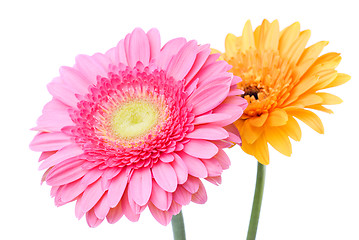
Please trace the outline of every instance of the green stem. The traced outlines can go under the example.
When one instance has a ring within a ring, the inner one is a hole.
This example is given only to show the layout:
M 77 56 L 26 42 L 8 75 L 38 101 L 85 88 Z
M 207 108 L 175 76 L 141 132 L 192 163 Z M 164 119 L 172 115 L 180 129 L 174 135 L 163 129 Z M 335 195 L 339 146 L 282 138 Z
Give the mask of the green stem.
M 252 208 L 251 216 L 247 235 L 247 240 L 255 240 L 257 231 L 258 224 L 260 213 L 262 201 L 265 179 L 266 166 L 258 162 L 256 184 L 255 191 Z
M 185 230 L 183 216 L 182 211 L 180 211 L 180 213 L 172 217 L 172 220 L 171 220 L 173 232 L 174 240 L 186 240 L 185 234 Z

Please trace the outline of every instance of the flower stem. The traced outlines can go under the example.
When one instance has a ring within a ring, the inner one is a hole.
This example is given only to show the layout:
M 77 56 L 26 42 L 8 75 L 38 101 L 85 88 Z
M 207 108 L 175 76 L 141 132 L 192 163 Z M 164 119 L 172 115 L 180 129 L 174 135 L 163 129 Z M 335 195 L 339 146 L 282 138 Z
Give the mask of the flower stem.
M 262 201 L 265 179 L 266 166 L 258 162 L 256 184 L 255 191 L 252 208 L 251 216 L 247 235 L 247 240 L 255 240 L 257 231 L 258 224 L 260 213 Z
M 182 211 L 180 211 L 180 213 L 172 217 L 172 220 L 171 220 L 173 232 L 174 240 L 186 240 L 185 233 L 184 223 Z

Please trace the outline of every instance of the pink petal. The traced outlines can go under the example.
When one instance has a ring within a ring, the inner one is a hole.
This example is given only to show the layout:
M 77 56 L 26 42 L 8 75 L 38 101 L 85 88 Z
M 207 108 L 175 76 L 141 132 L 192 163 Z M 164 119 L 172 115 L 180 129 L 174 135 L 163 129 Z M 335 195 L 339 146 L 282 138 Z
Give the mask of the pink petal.
M 148 201 L 150 197 L 152 188 L 152 178 L 150 168 L 143 168 L 141 169 L 134 170 L 134 171 L 131 178 L 129 182 L 128 190 L 129 194 L 129 198 L 133 199 L 137 204 L 141 206 L 145 205 Z
M 188 180 L 182 185 L 187 191 L 193 194 L 194 193 L 198 191 L 199 187 L 200 180 L 198 178 L 190 176 L 188 176 Z
M 95 206 L 95 205 L 100 199 L 103 195 L 105 191 L 102 189 L 101 182 L 101 178 L 94 183 L 87 187 L 82 196 L 82 204 L 81 208 L 83 212 L 87 212 L 88 211 Z
M 169 212 L 162 211 L 157 208 L 152 204 L 150 202 L 149 207 L 149 209 L 154 218 L 161 224 L 165 226 L 167 226 L 171 220 L 172 218 L 172 214 L 168 213 Z
M 110 208 L 107 203 L 107 200 L 108 192 L 105 192 L 105 193 L 95 206 L 94 208 L 94 212 L 98 219 L 104 219 L 108 213 L 110 209 Z
M 83 151 L 81 147 L 76 144 L 71 144 L 67 146 L 66 146 L 58 151 L 54 154 L 49 157 L 44 161 L 42 163 L 39 168 L 39 170 L 42 170 L 53 166 L 65 160 L 79 155 L 83 153 Z
M 86 212 L 83 212 L 81 208 L 82 204 L 82 199 L 80 195 L 77 199 L 75 207 L 75 214 L 76 218 L 81 219 L 85 213 Z
M 122 40 L 118 43 L 117 48 L 117 55 L 116 59 L 118 58 L 119 63 L 124 63 L 122 64 L 128 65 L 127 57 L 125 47 L 125 42 L 126 41 Z M 117 61 L 116 62 L 117 64 Z
M 192 196 L 192 202 L 194 202 L 198 204 L 204 204 L 207 200 L 207 194 L 204 186 L 202 182 L 200 180 L 199 182 L 199 187 L 198 191 L 194 194 Z
M 173 193 L 173 200 L 177 202 L 179 204 L 183 206 L 183 205 L 187 205 L 189 204 L 191 200 L 192 194 L 187 191 L 186 189 L 181 186 L 178 186 L 177 190 Z
M 59 193 L 60 197 L 63 202 L 69 202 L 73 200 L 82 193 L 86 189 L 88 185 L 83 184 L 81 183 L 81 179 L 77 180 L 68 184 L 61 186 L 61 189 Z
M 86 219 L 89 226 L 93 228 L 96 227 L 102 223 L 103 219 L 98 219 L 95 214 L 93 208 L 92 210 L 86 213 Z
M 150 59 L 153 59 L 157 57 L 160 51 L 161 45 L 160 33 L 159 32 L 156 28 L 152 28 L 146 33 L 149 42 L 150 48 Z
M 66 85 L 69 88 L 75 93 L 83 95 L 87 93 L 88 93 L 88 89 L 90 84 L 92 84 L 92 82 L 87 79 L 82 75 L 83 74 L 76 69 L 64 66 L 60 68 L 60 76 L 62 80 Z
M 128 191 L 126 190 L 121 201 L 122 207 L 122 209 L 125 215 L 129 220 L 133 222 L 137 222 L 140 216 L 140 214 L 136 214 L 132 209 L 129 203 L 128 196 Z
M 229 135 L 227 131 L 221 127 L 216 126 L 212 125 L 207 125 L 203 126 L 195 126 L 194 130 L 186 135 L 187 138 L 194 139 L 198 139 L 215 140 L 219 140 L 224 139 L 229 137 Z
M 177 178 L 176 173 L 170 164 L 161 162 L 159 160 L 152 168 L 152 170 L 153 176 L 159 186 L 168 192 L 173 192 L 176 190 L 177 186 Z
M 74 181 L 84 176 L 88 171 L 88 170 L 83 169 L 82 165 L 85 161 L 81 159 L 77 159 L 75 158 L 73 159 L 68 159 L 53 167 L 48 174 L 46 180 L 47 184 L 51 185 L 52 186 L 57 186 L 66 184 Z
M 116 221 L 120 220 L 124 213 L 122 207 L 121 202 L 115 207 L 110 209 L 106 217 L 108 222 L 112 224 L 118 222 Z
M 187 181 L 188 175 L 188 169 L 186 165 L 182 159 L 176 154 L 174 154 L 175 159 L 171 164 L 176 174 L 177 178 L 177 180 L 178 184 L 182 184 Z
M 197 158 L 186 154 L 182 152 L 178 154 L 182 159 L 186 165 L 188 169 L 188 173 L 193 176 L 201 178 L 204 178 L 208 176 L 207 170 L 205 166 L 201 160 Z
M 178 54 L 178 49 L 181 49 L 186 42 L 186 39 L 182 38 L 177 38 L 169 41 L 165 44 L 158 55 L 156 63 L 159 68 L 164 70 L 167 69 L 168 64 L 172 58 L 177 52 Z
M 170 154 L 162 153 L 160 157 L 160 160 L 165 163 L 168 163 L 173 161 L 174 159 L 174 158 L 173 154 Z
M 56 78 L 46 86 L 49 92 L 54 98 L 71 107 L 76 108 L 78 100 L 77 99 L 73 91 L 66 87 L 62 81 L 61 82 L 60 78 Z
M 230 80 L 229 85 L 232 80 L 232 75 L 228 73 L 226 73 L 231 67 L 227 62 L 223 61 L 216 61 L 209 64 L 205 64 L 205 66 L 201 68 L 201 69 L 195 77 L 196 78 L 200 78 L 199 86 L 205 86 L 212 82 L 213 80 L 213 76 L 217 78 L 219 74 L 221 74 L 225 73 L 224 77 L 225 75 Z M 210 57 L 212 56 L 211 54 Z
M 207 170 L 208 174 L 209 177 L 220 176 L 223 171 L 222 167 L 221 166 L 218 161 L 214 158 L 210 158 L 212 159 L 207 159 L 202 161 L 205 166 Z
M 185 77 L 186 81 L 186 83 L 189 83 L 202 67 L 205 62 L 210 54 L 211 50 L 209 47 L 209 44 L 208 44 L 198 47 L 201 49 L 197 55 L 196 54 L 196 58 L 191 69 Z
M 172 77 L 177 80 L 182 80 L 187 74 L 190 70 L 196 58 L 197 52 L 197 45 L 196 41 L 193 40 L 186 43 L 171 60 L 167 68 L 167 72 L 166 76 L 168 77 Z
M 200 140 L 192 139 L 187 143 L 185 145 L 183 151 L 188 154 L 195 157 L 206 159 L 208 159 L 214 156 L 218 151 L 218 147 L 214 144 L 210 142 L 205 140 Z
M 136 66 L 136 65 L 138 61 L 142 62 L 145 66 L 148 66 L 150 57 L 150 47 L 148 39 L 145 33 L 142 29 L 138 28 L 137 28 L 131 33 L 129 41 L 129 50 L 128 48 L 129 53 L 127 56 L 129 66 L 133 67 Z
M 216 158 L 221 166 L 223 170 L 224 170 L 228 169 L 231 163 L 229 158 L 225 152 L 221 149 L 219 149 L 218 153 L 213 157 Z
M 49 151 L 45 152 L 42 152 L 39 158 L 39 162 L 40 162 L 46 159 L 56 153 L 58 151 Z
M 209 111 L 213 109 L 219 105 L 227 96 L 229 91 L 229 87 L 227 84 L 223 84 L 219 83 L 221 84 L 209 85 L 204 87 L 200 87 L 196 90 L 193 93 L 187 100 L 188 103 L 193 105 L 193 112 L 195 115 L 199 115 Z
M 197 89 L 198 81 L 199 83 L 199 78 L 196 79 L 192 81 L 187 85 L 186 84 L 185 91 L 188 95 L 189 97 L 192 94 L 195 89 Z
M 218 176 L 214 177 L 209 177 L 205 178 L 205 179 L 213 184 L 218 186 L 218 185 L 222 183 L 222 179 L 221 176 Z
M 231 118 L 231 115 L 223 113 L 215 113 L 213 114 L 209 114 L 198 116 L 195 118 L 193 124 L 195 125 L 209 123 L 215 123 L 219 121 L 227 120 Z
M 231 116 L 229 119 L 216 122 L 216 124 L 220 125 L 221 126 L 225 126 L 231 124 L 235 121 L 241 116 L 243 112 L 243 108 L 240 108 L 242 107 L 231 104 L 227 104 L 223 103 L 217 107 L 213 110 L 213 113 L 216 113 L 227 114 Z
M 67 135 L 64 134 L 60 132 L 56 132 L 50 133 L 44 132 L 36 135 L 30 144 L 30 149 L 34 151 L 53 151 L 61 149 L 66 146 L 72 144 L 71 138 Z
M 174 201 L 173 200 L 171 206 L 168 210 L 168 212 L 172 214 L 173 216 L 179 214 L 182 208 L 182 205 L 179 204 Z
M 120 173 L 115 177 L 112 179 L 108 192 L 108 203 L 110 207 L 114 207 L 118 204 L 121 199 L 126 188 L 129 176 L 130 169 L 128 168 L 126 169 L 122 169 Z
M 68 126 L 73 126 L 74 124 L 71 119 L 68 113 L 67 112 L 63 112 L 57 111 L 59 112 L 45 113 L 37 119 L 37 127 L 32 128 L 32 130 L 40 131 L 53 132 L 60 132 L 63 127 Z
M 97 82 L 97 76 L 106 77 L 107 77 L 108 73 L 108 65 L 106 68 L 99 62 L 93 57 L 85 55 L 78 55 L 76 58 L 76 63 L 74 67 L 76 69 L 86 78 L 87 82 L 94 84 Z
M 172 194 L 167 192 L 160 187 L 156 182 L 157 181 L 153 181 L 152 186 L 152 191 L 151 195 L 150 200 L 157 208 L 163 211 L 167 211 L 171 205 L 172 201 Z

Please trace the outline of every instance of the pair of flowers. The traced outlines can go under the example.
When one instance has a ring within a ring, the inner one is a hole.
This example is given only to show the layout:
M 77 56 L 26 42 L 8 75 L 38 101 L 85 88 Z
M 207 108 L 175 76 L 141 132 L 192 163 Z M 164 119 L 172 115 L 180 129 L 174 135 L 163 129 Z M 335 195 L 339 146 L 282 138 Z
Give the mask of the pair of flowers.
M 46 104 L 34 130 L 39 132 L 30 144 L 32 150 L 42 152 L 40 170 L 46 170 L 41 180 L 52 186 L 51 193 L 57 207 L 76 200 L 75 215 L 79 218 L 86 214 L 88 226 L 96 227 L 106 218 L 109 223 L 116 223 L 124 214 L 130 221 L 137 221 L 142 211 L 148 207 L 155 219 L 166 226 L 173 216 L 178 214 L 183 206 L 193 202 L 201 204 L 206 202 L 207 196 L 201 178 L 217 185 L 221 183 L 221 172 L 229 167 L 230 161 L 223 149 L 239 143 L 245 152 L 256 157 L 260 163 L 265 165 L 269 163 L 268 143 L 281 153 L 289 156 L 291 152 L 290 138 L 300 141 L 301 133 L 296 117 L 319 133 L 323 133 L 323 126 L 319 118 L 310 109 L 332 112 L 322 105 L 341 103 L 337 96 L 317 91 L 345 83 L 351 77 L 334 71 L 340 60 L 338 53 L 329 53 L 318 57 L 327 42 L 320 42 L 305 48 L 310 35 L 309 31 L 300 31 L 298 22 L 279 32 L 278 21 L 270 23 L 266 20 L 253 32 L 249 21 L 245 26 L 241 38 L 230 34 L 226 37 L 226 50 L 223 54 L 204 45 L 181 38 L 173 39 L 161 47 L 160 34 L 155 28 L 146 33 L 141 29 L 136 29 L 104 54 L 97 53 L 92 56 L 78 55 L 74 67 L 60 67 L 60 76 L 54 79 L 47 87 L 54 99 Z

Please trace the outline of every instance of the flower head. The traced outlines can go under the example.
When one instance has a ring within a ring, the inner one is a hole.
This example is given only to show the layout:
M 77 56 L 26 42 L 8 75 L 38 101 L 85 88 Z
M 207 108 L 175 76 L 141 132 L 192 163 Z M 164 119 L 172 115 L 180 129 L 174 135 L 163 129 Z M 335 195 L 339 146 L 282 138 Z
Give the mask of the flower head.
M 106 218 L 111 223 L 117 222 L 124 214 L 130 221 L 137 221 L 142 211 L 148 206 L 153 216 L 163 225 L 168 224 L 174 214 L 178 214 L 182 206 L 192 201 L 198 203 L 205 203 L 207 198 L 205 189 L 200 179 L 203 178 L 215 184 L 221 183 L 221 172 L 229 167 L 229 159 L 222 149 L 240 141 L 237 129 L 230 125 L 240 117 L 247 102 L 237 95 L 243 93 L 235 87 L 240 79 L 227 72 L 231 68 L 225 61 L 216 61 L 220 54 L 210 54 L 209 45 L 199 45 L 194 41 L 187 41 L 183 38 L 172 39 L 161 48 L 160 35 L 155 28 L 146 33 L 140 29 L 136 29 L 115 47 L 103 54 L 97 53 L 92 56 L 81 55 L 77 57 L 75 67 L 60 67 L 60 76 L 54 79 L 47 87 L 54 98 L 45 106 L 34 130 L 39 131 L 30 145 L 32 150 L 42 152 L 40 169 L 47 169 L 43 176 L 43 180 L 52 187 L 51 193 L 55 200 L 55 204 L 60 206 L 72 201 L 76 201 L 75 213 L 79 219 L 85 214 L 89 226 L 94 227 L 98 225 Z
M 243 97 L 247 100 L 249 104 L 240 119 L 235 122 L 242 138 L 242 149 L 247 153 L 256 157 L 261 164 L 269 164 L 268 143 L 274 148 L 285 155 L 290 156 L 292 152 L 289 136 L 297 142 L 301 137 L 301 131 L 296 118 L 302 121 L 319 133 L 324 133 L 323 125 L 319 117 L 309 109 L 317 110 L 331 113 L 333 112 L 322 105 L 338 104 L 342 102 L 337 96 L 323 92 L 319 92 L 320 90 L 340 85 L 351 79 L 348 75 L 339 73 L 335 70 L 341 59 L 340 54 L 332 52 L 319 56 L 324 47 L 329 43 L 325 41 L 319 42 L 305 49 L 310 36 L 310 30 L 300 31 L 300 23 L 295 23 L 280 32 L 278 21 L 269 22 L 266 20 L 253 31 L 249 20 L 245 26 L 241 37 L 237 37 L 232 34 L 227 35 L 225 43 L 225 51 L 221 57 L 234 67 L 229 71 L 242 78 L 242 82 L 238 83 L 238 88 L 244 91 Z

